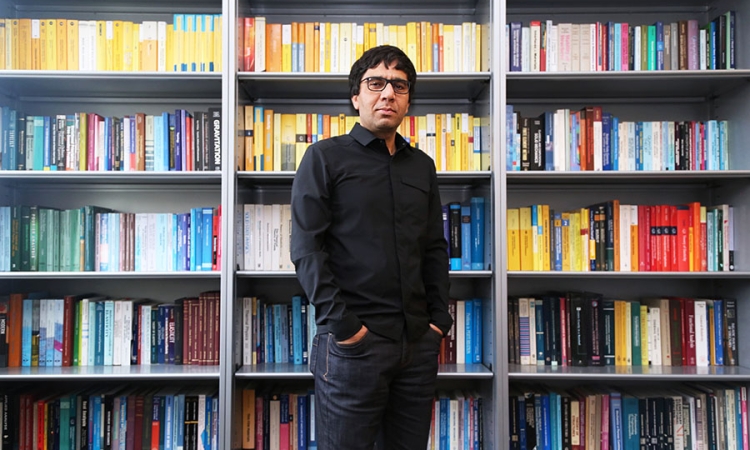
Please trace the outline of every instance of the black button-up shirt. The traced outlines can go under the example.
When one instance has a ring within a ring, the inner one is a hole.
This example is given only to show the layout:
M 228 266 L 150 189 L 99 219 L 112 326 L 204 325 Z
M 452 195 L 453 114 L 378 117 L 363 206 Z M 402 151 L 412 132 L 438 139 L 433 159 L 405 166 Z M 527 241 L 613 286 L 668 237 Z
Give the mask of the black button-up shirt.
M 446 335 L 453 322 L 447 308 L 449 288 L 447 244 L 443 234 L 441 203 L 434 162 L 429 156 L 411 147 L 399 134 L 396 138 L 397 151 L 391 156 L 384 142 L 357 123 L 349 134 L 321 141 L 310 146 L 299 165 L 292 189 L 292 224 L 291 257 L 296 267 L 297 276 L 307 296 L 315 306 L 318 333 L 331 332 L 338 341 L 352 337 L 363 325 L 377 334 L 396 340 L 405 332 L 409 340 L 415 340 L 427 331 L 432 322 Z

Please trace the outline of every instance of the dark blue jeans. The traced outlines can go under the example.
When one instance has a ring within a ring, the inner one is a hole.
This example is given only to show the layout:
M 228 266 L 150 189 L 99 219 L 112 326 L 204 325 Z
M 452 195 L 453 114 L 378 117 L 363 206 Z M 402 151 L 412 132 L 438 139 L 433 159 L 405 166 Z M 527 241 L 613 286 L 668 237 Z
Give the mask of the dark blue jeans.
M 438 357 L 441 335 L 430 328 L 420 339 L 414 342 L 396 342 L 370 331 L 357 343 L 350 345 L 338 345 L 331 333 L 314 336 L 309 367 L 315 378 L 315 421 L 318 450 L 372 450 L 380 432 L 382 441 L 377 450 L 424 450 L 427 446 L 438 366 Z

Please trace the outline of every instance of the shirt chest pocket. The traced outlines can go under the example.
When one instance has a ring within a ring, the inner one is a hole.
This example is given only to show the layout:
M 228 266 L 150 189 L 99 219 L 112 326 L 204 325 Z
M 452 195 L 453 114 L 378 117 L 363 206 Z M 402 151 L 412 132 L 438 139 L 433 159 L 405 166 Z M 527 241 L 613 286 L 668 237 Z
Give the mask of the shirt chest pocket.
M 398 196 L 397 200 L 405 216 L 421 227 L 425 225 L 428 219 L 429 195 L 430 187 L 429 180 L 416 177 L 401 177 L 401 191 Z

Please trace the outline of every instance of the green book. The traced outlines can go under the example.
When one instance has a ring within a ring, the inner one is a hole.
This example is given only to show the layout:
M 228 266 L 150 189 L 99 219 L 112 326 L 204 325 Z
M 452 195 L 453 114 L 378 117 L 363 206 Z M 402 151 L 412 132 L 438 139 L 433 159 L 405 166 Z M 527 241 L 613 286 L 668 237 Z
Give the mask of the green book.
M 640 319 L 641 312 L 640 303 L 637 301 L 631 301 L 631 360 L 633 366 L 640 366 L 642 362 L 641 354 L 642 350 L 641 333 L 641 317 Z
M 648 57 L 647 62 L 647 66 L 648 70 L 657 70 L 657 59 L 656 36 L 656 25 L 651 25 L 647 27 L 647 37 L 648 41 L 647 52 Z

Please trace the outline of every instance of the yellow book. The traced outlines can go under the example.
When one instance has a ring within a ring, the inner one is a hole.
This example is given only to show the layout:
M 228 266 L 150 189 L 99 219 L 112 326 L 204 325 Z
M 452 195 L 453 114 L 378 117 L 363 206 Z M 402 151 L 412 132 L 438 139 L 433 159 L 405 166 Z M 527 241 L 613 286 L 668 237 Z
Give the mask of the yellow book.
M 6 65 L 8 69 L 19 69 L 19 19 L 6 19 L 6 27 L 10 26 L 6 32 L 6 37 L 10 39 L 5 41 L 9 44 L 5 47 L 9 50 L 6 54 Z
M 106 21 L 100 20 L 96 20 L 96 70 L 103 71 L 107 71 L 107 28 Z
M 214 64 L 213 68 L 214 72 L 221 72 L 223 69 L 222 37 L 222 14 L 218 14 L 213 16 L 214 23 L 213 34 L 213 56 Z M 257 62 L 256 65 L 257 68 Z
M 427 116 L 417 116 L 417 142 L 418 146 L 422 151 L 426 153 L 428 152 L 427 128 Z
M 173 55 L 173 71 L 185 71 L 186 69 L 183 64 L 185 60 L 184 61 L 185 18 L 185 14 L 174 14 L 172 27 L 173 33 L 172 49 Z
M 422 22 L 421 27 L 422 38 L 421 41 L 422 45 L 421 49 L 422 57 L 422 62 L 421 71 L 426 72 L 432 72 L 433 57 L 432 44 L 432 26 L 431 22 Z
M 715 315 L 714 304 L 713 300 L 706 300 L 706 304 L 708 319 L 708 333 L 709 355 L 709 361 L 711 366 L 716 366 L 716 340 L 715 319 Z
M 112 44 L 112 70 L 117 71 L 124 71 L 124 46 L 123 42 L 124 38 L 124 21 L 117 20 L 112 22 L 113 31 Z
M 264 159 L 263 154 L 265 146 L 264 139 L 265 135 L 264 120 L 264 106 L 254 106 L 254 130 L 253 161 L 252 170 L 259 171 L 263 170 Z
M 347 133 L 348 129 L 346 125 L 347 123 L 347 117 L 344 113 L 340 114 L 339 115 L 338 125 L 339 129 L 339 134 L 337 135 L 343 135 Z
M 470 170 L 479 171 L 483 171 L 482 158 L 482 138 L 481 134 L 482 126 L 480 117 L 471 117 L 472 123 L 472 139 L 470 165 Z
M 31 65 L 30 69 L 35 70 L 42 70 L 42 57 L 41 52 L 43 47 L 42 42 L 41 43 L 43 34 L 41 30 L 41 23 L 44 22 L 37 19 L 31 19 Z
M 615 300 L 614 303 L 615 345 L 615 366 L 623 366 L 627 365 L 625 356 L 626 352 L 626 334 L 625 301 L 619 300 Z
M 204 39 L 205 35 L 205 26 L 204 15 L 200 14 L 194 15 L 195 29 L 193 39 L 193 57 L 195 61 L 195 70 L 200 72 L 205 71 L 205 43 Z
M 313 39 L 312 43 L 313 47 L 313 72 L 320 72 L 320 61 L 321 57 L 320 52 L 321 52 L 320 37 L 320 22 L 313 22 Z
M 454 125 L 455 121 L 452 114 L 445 114 L 443 121 L 443 130 L 445 137 L 445 149 L 444 153 L 445 161 L 444 163 L 446 171 L 454 171 L 455 160 L 454 155 L 455 141 L 453 136 L 454 130 Z
M 47 55 L 50 52 L 48 43 L 47 25 L 49 21 L 46 19 L 39 19 L 39 62 L 40 66 L 38 68 L 42 70 L 54 70 L 51 63 L 55 63 L 57 59 L 50 60 L 50 56 Z M 50 45 L 54 46 L 54 41 L 52 41 Z
M 534 263 L 533 254 L 534 242 L 531 215 L 531 207 L 521 207 L 519 210 L 520 247 L 521 261 L 521 271 L 530 271 L 534 270 Z
M 365 51 L 376 46 L 377 44 L 377 23 L 365 23 L 364 40 L 364 47 Z
M 415 46 L 416 58 L 416 65 L 415 65 L 417 72 L 422 71 L 422 63 L 423 55 L 421 50 L 422 46 L 422 30 L 421 32 L 422 22 L 416 22 L 416 42 Z
M 281 169 L 282 142 L 281 139 L 281 113 L 274 113 L 273 118 L 273 136 L 272 140 L 273 144 L 273 162 L 271 167 L 273 171 L 280 171 Z
M 562 266 L 562 270 L 566 272 L 571 270 L 571 254 L 570 247 L 571 249 L 570 240 L 571 239 L 570 232 L 570 218 L 571 214 L 568 212 L 562 212 L 560 221 L 561 231 Z
M 624 353 L 625 361 L 625 365 L 632 366 L 632 303 L 629 301 L 625 301 L 624 304 L 625 326 L 625 355 Z
M 7 44 L 8 36 L 10 35 L 8 30 L 11 19 L 0 18 L 0 70 L 11 69 L 13 68 L 8 65 L 7 60 L 8 60 L 7 55 L 13 50 Z
M 253 105 L 245 105 L 244 108 L 237 108 L 244 110 L 243 117 L 244 115 L 244 156 L 245 154 L 244 163 L 244 170 L 249 171 L 255 170 L 254 163 L 254 121 L 254 109 Z
M 78 138 L 79 148 L 79 163 L 78 170 L 82 171 L 87 170 L 87 152 L 82 150 L 86 148 L 82 143 L 88 142 L 87 137 L 88 128 L 87 123 L 88 114 L 84 113 L 76 113 L 79 134 Z
M 446 171 L 444 154 L 445 152 L 445 136 L 443 128 L 443 114 L 435 114 L 435 162 L 437 171 Z
M 550 247 L 550 241 L 551 233 L 550 226 L 551 222 L 549 206 L 548 204 L 541 205 L 541 210 L 543 223 L 542 244 L 543 266 L 542 270 L 546 271 L 550 271 L 551 262 Z
M 629 227 L 630 235 L 630 255 L 631 271 L 639 271 L 639 238 L 637 218 L 638 210 L 638 205 L 631 205 L 631 223 Z
M 417 62 L 417 26 L 416 22 L 407 22 L 406 27 L 406 47 L 401 47 L 405 52 L 410 59 L 413 63 L 414 61 L 415 67 L 418 67 Z
M 542 240 L 543 228 L 543 223 L 541 215 L 541 205 L 536 204 L 531 206 L 532 222 L 532 236 L 533 242 L 532 246 L 533 270 L 538 271 L 543 270 L 543 244 Z
M 482 56 L 484 53 L 482 50 L 484 43 L 484 39 L 483 34 L 482 25 L 478 24 L 475 24 L 475 33 L 476 35 L 474 53 L 474 72 L 482 72 Z
M 329 121 L 329 136 L 331 137 L 338 136 L 340 135 L 339 128 L 339 122 L 338 117 L 334 116 L 332 116 Z
M 443 63 L 444 65 L 443 70 L 446 72 L 452 72 L 457 70 L 454 63 L 455 57 L 455 50 L 454 25 L 445 24 L 443 27 Z M 460 26 L 456 26 L 460 29 Z
M 296 156 L 296 115 L 294 114 L 284 113 L 286 114 L 281 114 L 281 128 L 280 133 L 281 147 L 280 164 L 278 169 L 284 171 L 292 171 L 296 170 L 296 164 L 295 160 Z
M 397 39 L 396 46 L 406 52 L 408 45 L 408 33 L 406 25 L 397 25 Z
M 142 66 L 141 65 L 141 24 L 133 23 L 132 32 L 132 47 L 133 71 L 140 71 Z
M 466 171 L 470 170 L 471 151 L 469 147 L 469 138 L 473 124 L 468 113 L 461 113 L 461 130 L 460 128 L 461 143 L 460 153 L 461 159 L 461 170 Z
M 273 165 L 274 157 L 273 151 L 274 149 L 274 111 L 270 109 L 264 109 L 264 129 L 263 164 L 262 171 L 273 171 L 274 169 Z
M 333 47 L 331 39 L 331 32 L 332 24 L 328 22 L 324 23 L 321 23 L 321 38 L 323 46 L 322 48 L 322 52 L 324 56 L 321 62 L 322 70 L 325 73 L 330 73 L 332 69 L 331 61 L 332 59 L 332 51 Z
M 142 36 L 140 45 L 141 61 L 141 71 L 154 72 L 158 70 L 158 25 L 156 21 L 144 21 L 140 26 Z M 194 49 L 190 56 L 191 65 L 191 71 L 195 71 Z M 193 45 L 195 32 L 189 34 L 193 37 Z M 192 25 L 195 26 L 194 20 Z
M 571 270 L 576 271 L 581 271 L 583 249 L 582 251 L 582 242 L 580 238 L 581 230 L 582 217 L 580 213 L 575 211 L 570 215 L 571 223 L 570 230 L 571 240 Z
M 345 125 L 345 126 L 341 133 L 342 135 L 347 134 L 351 131 L 354 126 L 358 121 L 358 116 L 346 116 Z
M 31 19 L 22 18 L 17 20 L 18 38 L 17 46 L 14 48 L 18 48 L 18 64 L 17 68 L 21 70 L 32 70 L 32 24 Z
M 295 159 L 296 167 L 298 167 L 307 148 L 307 114 L 303 113 L 298 113 L 294 116 L 296 117 L 295 132 L 296 139 L 295 140 Z
M 292 24 L 282 24 L 281 29 L 281 72 L 292 72 L 292 36 L 293 38 Z
M 197 30 L 196 27 L 196 14 L 185 14 L 185 24 L 184 47 L 183 51 L 184 53 L 184 63 L 186 67 L 186 70 L 192 72 L 197 71 L 196 39 Z
M 55 26 L 56 34 L 55 40 L 56 46 L 56 56 L 57 60 L 55 65 L 57 70 L 70 70 L 67 65 L 68 61 L 67 54 L 67 20 L 63 19 L 56 19 L 56 28 Z
M 319 139 L 320 135 L 318 133 L 322 131 L 318 129 L 318 113 L 311 113 L 309 120 L 309 129 L 310 127 L 308 139 L 310 143 L 314 142 Z
M 517 271 L 521 270 L 521 255 L 520 232 L 520 211 L 516 208 L 512 208 L 507 210 L 506 214 L 508 247 L 508 271 Z
M 124 71 L 134 71 L 133 62 L 133 22 L 129 21 L 124 21 L 122 24 L 122 34 L 121 38 L 122 42 L 122 58 L 123 62 L 122 69 Z
M 640 322 L 641 344 L 641 365 L 647 367 L 649 364 L 649 347 L 648 342 L 649 338 L 648 323 L 648 306 L 642 304 L 639 306 L 640 310 Z
M 166 56 L 166 71 L 171 72 L 175 71 L 174 46 L 174 36 L 175 32 L 173 26 L 167 25 L 166 31 L 167 35 Z

